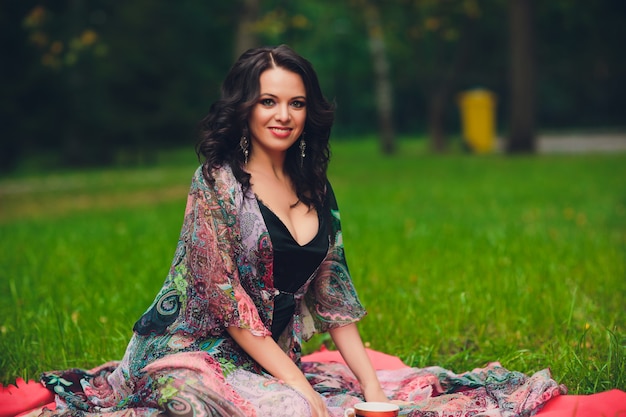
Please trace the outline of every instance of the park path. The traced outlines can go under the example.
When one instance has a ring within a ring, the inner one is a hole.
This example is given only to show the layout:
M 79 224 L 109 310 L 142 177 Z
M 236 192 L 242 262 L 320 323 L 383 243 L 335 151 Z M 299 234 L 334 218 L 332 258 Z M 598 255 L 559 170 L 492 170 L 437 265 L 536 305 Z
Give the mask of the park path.
M 538 154 L 565 153 L 603 153 L 626 152 L 626 132 L 617 132 L 615 133 L 576 133 L 566 134 L 562 133 L 554 134 L 539 134 L 536 139 L 536 149 Z M 498 138 L 497 143 L 497 147 L 498 151 L 502 152 L 504 148 L 504 138 Z
M 599 152 L 622 152 L 626 151 L 626 133 L 606 133 L 602 134 L 574 134 L 566 135 L 562 134 L 556 135 L 540 135 L 537 139 L 537 149 L 539 153 L 564 153 Z

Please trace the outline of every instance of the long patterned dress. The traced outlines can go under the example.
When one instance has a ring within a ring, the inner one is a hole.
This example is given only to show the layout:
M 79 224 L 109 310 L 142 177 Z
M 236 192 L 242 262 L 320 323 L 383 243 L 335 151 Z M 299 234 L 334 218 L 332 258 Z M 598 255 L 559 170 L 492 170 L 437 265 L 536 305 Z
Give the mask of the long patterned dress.
M 132 337 L 121 361 L 107 363 L 91 370 L 74 369 L 43 373 L 42 382 L 56 393 L 57 410 L 44 411 L 44 415 L 88 416 L 103 415 L 108 417 L 166 415 L 197 416 L 310 416 L 309 404 L 299 393 L 267 373 L 235 343 L 225 330 L 230 326 L 238 326 L 260 336 L 270 336 L 275 296 L 279 293 L 273 283 L 273 249 L 267 228 L 253 194 L 244 195 L 230 168 L 226 166 L 214 171 L 215 184 L 207 184 L 199 167 L 193 178 L 182 229 L 173 262 L 163 285 L 152 304 L 135 324 Z M 296 312 L 277 343 L 303 371 L 313 386 L 324 397 L 332 416 L 342 416 L 344 408 L 364 399 L 353 374 L 342 364 L 301 363 L 301 343 L 317 333 L 358 321 L 366 314 L 351 281 L 344 255 L 338 209 L 332 190 L 328 187 L 327 204 L 329 208 L 329 248 L 325 258 L 305 284 L 294 295 Z M 565 391 L 544 371 L 530 377 L 493 365 L 460 376 L 439 368 L 379 371 L 379 378 L 388 397 L 412 402 L 402 412 L 412 416 L 472 416 L 485 411 L 490 416 L 532 415 L 548 399 Z

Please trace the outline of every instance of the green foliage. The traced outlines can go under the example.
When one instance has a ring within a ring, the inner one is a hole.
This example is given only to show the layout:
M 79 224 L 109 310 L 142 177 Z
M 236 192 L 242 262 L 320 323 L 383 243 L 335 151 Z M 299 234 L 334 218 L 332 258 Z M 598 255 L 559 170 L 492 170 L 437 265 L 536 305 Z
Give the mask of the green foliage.
M 115 2 L 111 0 L 42 1 L 0 1 L 0 33 L 6 65 L 0 66 L 3 88 L 0 104 L 4 124 L 0 144 L 0 170 L 11 171 L 22 158 L 28 160 L 36 154 L 45 155 L 41 162 L 48 167 L 122 163 L 128 165 L 150 162 L 154 156 L 154 144 L 176 146 L 195 143 L 194 128 L 219 93 L 219 85 L 233 60 L 233 40 L 244 1 L 212 2 L 203 0 Z M 425 131 L 432 92 L 446 86 L 445 122 L 451 133 L 458 129 L 459 119 L 453 96 L 464 89 L 480 86 L 493 90 L 498 97 L 498 126 L 502 131 L 508 122 L 508 2 L 501 0 L 425 1 L 393 0 L 376 2 L 381 10 L 381 23 L 391 63 L 396 131 L 413 134 Z M 605 0 L 591 2 L 535 1 L 538 121 L 541 127 L 591 127 L 622 126 L 626 97 L 623 69 L 626 64 L 621 44 L 625 34 L 626 3 Z M 327 96 L 337 102 L 336 132 L 349 135 L 369 133 L 376 129 L 374 88 L 363 13 L 363 0 L 338 1 L 326 0 L 290 2 L 271 0 L 262 2 L 254 29 L 263 43 L 289 43 L 315 64 Z M 458 77 L 450 77 L 451 69 L 457 61 L 463 61 Z
M 8 107 L 8 114 L 19 120 L 28 115 L 28 121 L 17 122 L 2 140 L 15 142 L 19 151 L 46 150 L 48 166 L 65 165 L 80 166 L 118 162 L 131 163 L 144 163 L 152 158 L 155 145 L 172 144 L 193 144 L 195 140 L 194 128 L 219 94 L 219 86 L 231 63 L 231 28 L 236 20 L 236 5 L 232 2 L 202 2 L 184 1 L 173 3 L 142 0 L 120 3 L 101 0 L 43 3 L 29 10 L 15 10 L 12 25 L 23 24 L 22 47 L 35 56 L 19 56 L 14 64 L 32 71 L 19 75 L 29 82 L 6 99 L 24 103 L 25 108 Z
M 375 140 L 336 142 L 330 175 L 340 204 L 349 266 L 361 298 L 370 313 L 360 325 L 363 338 L 372 348 L 397 355 L 412 366 L 440 365 L 460 372 L 498 360 L 507 368 L 530 373 L 550 366 L 555 378 L 569 387 L 571 393 L 587 393 L 614 388 L 626 389 L 626 320 L 623 302 L 626 289 L 624 256 L 626 248 L 626 155 L 574 155 L 507 158 L 499 155 L 480 157 L 465 155 L 432 156 L 424 151 L 422 141 L 402 141 L 398 157 L 380 157 Z M 193 154 L 187 152 L 163 156 L 167 162 L 145 169 L 74 172 L 0 180 L 0 352 L 0 382 L 9 383 L 18 376 L 35 379 L 42 370 L 72 367 L 89 367 L 122 357 L 133 324 L 151 302 L 166 275 L 179 232 L 188 184 L 195 165 Z M 305 346 L 309 352 L 328 339 L 320 337 Z

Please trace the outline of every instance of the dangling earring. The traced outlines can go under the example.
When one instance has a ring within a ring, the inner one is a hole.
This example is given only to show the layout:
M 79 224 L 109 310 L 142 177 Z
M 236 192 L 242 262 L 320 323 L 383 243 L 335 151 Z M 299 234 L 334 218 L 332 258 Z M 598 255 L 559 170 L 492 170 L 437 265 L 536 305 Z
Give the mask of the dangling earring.
M 244 135 L 242 135 L 240 140 L 240 144 L 239 144 L 244 156 L 244 164 L 246 164 L 246 166 L 248 162 L 249 150 L 249 143 L 248 138 Z
M 303 131 L 302 137 L 301 135 L 299 146 L 300 152 L 300 164 L 301 168 L 303 167 L 304 159 L 306 155 L 305 153 L 306 147 L 306 143 L 304 138 L 305 134 Z

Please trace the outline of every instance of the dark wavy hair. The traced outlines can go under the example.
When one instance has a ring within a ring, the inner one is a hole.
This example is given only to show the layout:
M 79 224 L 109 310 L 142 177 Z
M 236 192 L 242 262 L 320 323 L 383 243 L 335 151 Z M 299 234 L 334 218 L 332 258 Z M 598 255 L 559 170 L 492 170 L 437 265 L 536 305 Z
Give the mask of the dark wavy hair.
M 229 164 L 235 176 L 242 185 L 245 195 L 250 187 L 250 174 L 244 171 L 244 156 L 240 146 L 240 139 L 242 135 L 248 136 L 248 118 L 260 95 L 260 77 L 263 72 L 271 68 L 278 67 L 300 75 L 306 89 L 306 117 L 304 129 L 306 144 L 306 158 L 301 162 L 297 140 L 287 151 L 285 162 L 285 169 L 295 187 L 296 194 L 300 201 L 319 210 L 323 204 L 327 179 L 326 174 L 330 156 L 329 143 L 330 133 L 334 119 L 334 106 L 327 101 L 322 93 L 317 76 L 310 62 L 285 45 L 274 47 L 264 47 L 251 49 L 242 54 L 229 71 L 222 85 L 220 99 L 213 103 L 207 116 L 200 123 L 200 138 L 196 150 L 200 159 L 204 158 L 203 167 L 203 175 L 210 184 L 214 183 L 213 170 Z

